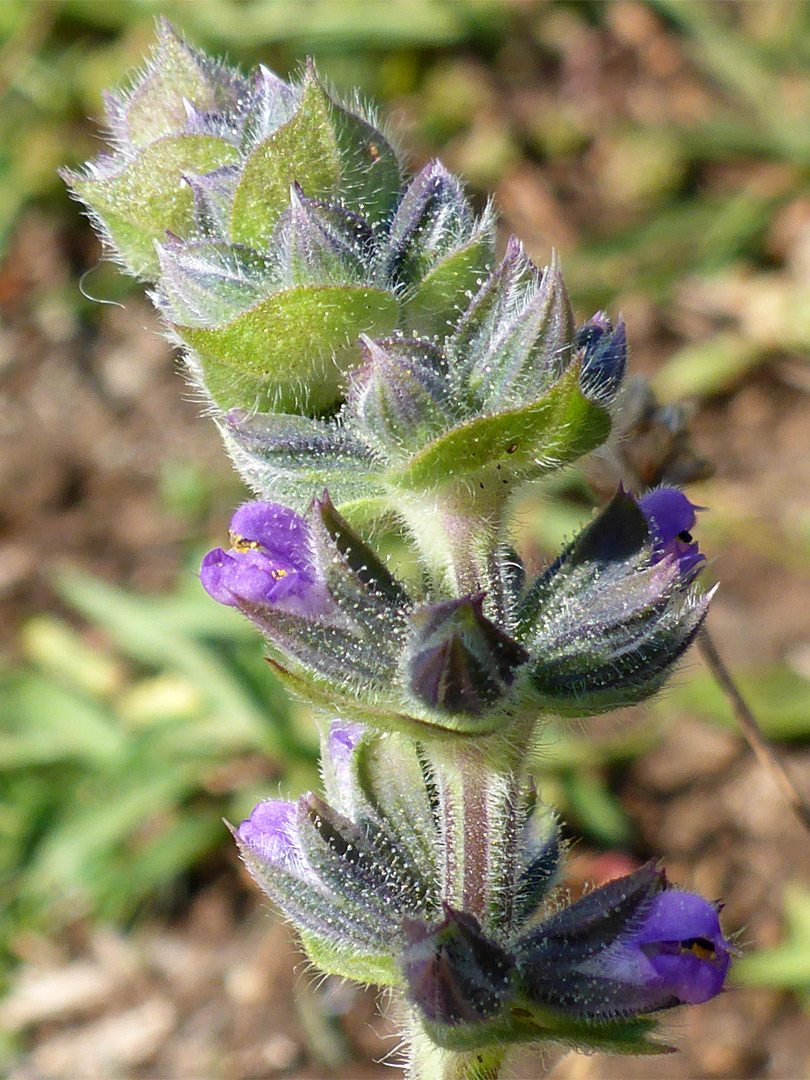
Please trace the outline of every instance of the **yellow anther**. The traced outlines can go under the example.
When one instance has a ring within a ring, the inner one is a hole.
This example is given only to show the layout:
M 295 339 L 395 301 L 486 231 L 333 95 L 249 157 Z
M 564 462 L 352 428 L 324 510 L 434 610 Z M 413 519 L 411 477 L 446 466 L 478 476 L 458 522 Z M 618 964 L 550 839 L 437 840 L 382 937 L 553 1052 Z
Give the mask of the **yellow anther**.
M 245 539 L 232 531 L 229 531 L 229 538 L 231 546 L 234 550 L 239 551 L 257 550 L 261 548 L 260 542 Z
M 694 941 L 681 943 L 681 953 L 691 953 L 700 959 L 715 960 L 717 955 L 713 948 L 709 948 L 700 942 Z

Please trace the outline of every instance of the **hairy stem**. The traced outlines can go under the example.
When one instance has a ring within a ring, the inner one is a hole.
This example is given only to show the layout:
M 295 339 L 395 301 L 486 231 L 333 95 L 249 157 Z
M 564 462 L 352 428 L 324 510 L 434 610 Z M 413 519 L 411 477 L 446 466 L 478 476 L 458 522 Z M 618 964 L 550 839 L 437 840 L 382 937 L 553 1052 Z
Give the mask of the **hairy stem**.
M 533 720 L 527 717 L 518 719 L 510 732 L 471 744 L 465 740 L 442 740 L 428 751 L 436 778 L 442 834 L 442 896 L 448 903 L 473 915 L 486 927 L 504 932 L 510 924 L 516 867 L 517 835 L 517 816 L 525 803 L 526 772 L 525 747 L 530 743 Z
M 448 903 L 475 916 L 480 922 L 485 919 L 487 911 L 487 884 L 489 877 L 489 849 L 490 827 L 488 801 L 488 774 L 485 760 L 478 747 L 459 741 L 441 745 L 433 756 L 433 760 L 438 790 L 443 847 L 442 896 Z
M 453 1051 L 437 1047 L 419 1028 L 416 1020 L 406 1026 L 408 1046 L 407 1080 L 499 1080 L 505 1053 L 501 1047 L 491 1047 L 472 1052 Z
M 480 488 L 441 490 L 426 496 L 398 496 L 397 508 L 412 535 L 424 562 L 430 569 L 438 585 L 451 589 L 457 596 L 471 595 L 480 591 L 485 592 L 485 612 L 498 623 L 503 623 L 503 592 L 495 556 L 502 531 L 506 494 L 482 484 Z

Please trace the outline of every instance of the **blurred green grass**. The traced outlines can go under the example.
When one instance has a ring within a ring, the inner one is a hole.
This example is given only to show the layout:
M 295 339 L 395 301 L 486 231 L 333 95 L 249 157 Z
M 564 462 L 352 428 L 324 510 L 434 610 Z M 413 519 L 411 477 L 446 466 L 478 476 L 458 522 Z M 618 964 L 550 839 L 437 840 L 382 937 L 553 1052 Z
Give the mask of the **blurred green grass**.
M 287 74 L 312 52 L 328 80 L 378 100 L 420 160 L 440 151 L 465 177 L 480 203 L 494 187 L 508 208 L 520 181 L 540 196 L 539 173 L 578 195 L 583 207 L 563 256 L 577 312 L 644 299 L 668 334 L 667 361 L 657 366 L 653 383 L 664 401 L 730 394 L 755 369 L 789 359 L 805 371 L 810 347 L 810 285 L 778 241 L 777 220 L 804 222 L 810 166 L 810 6 L 782 1 L 722 6 L 700 0 L 652 0 L 648 3 L 559 2 L 514 4 L 490 0 L 200 0 L 192 3 L 143 0 L 8 0 L 0 6 L 0 252 L 32 208 L 77 234 L 80 220 L 55 172 L 97 154 L 100 93 L 140 60 L 153 39 L 153 19 L 163 13 L 200 45 L 247 67 L 260 60 Z M 204 597 L 190 569 L 173 595 L 146 598 L 73 574 L 58 581 L 68 616 L 37 615 L 21 629 L 20 659 L 0 672 L 0 945 L 11 961 L 16 937 L 28 926 L 54 928 L 82 916 L 128 922 L 148 905 L 169 901 L 182 878 L 224 848 L 223 817 L 238 821 L 262 795 L 300 790 L 315 781 L 315 729 L 307 710 L 291 704 L 270 676 L 252 628 Z M 568 727 L 550 727 L 537 766 L 543 791 L 558 802 L 570 825 L 598 846 L 632 844 L 633 826 L 611 789 L 611 770 L 649 748 L 682 713 L 728 726 L 728 708 L 708 677 L 698 669 L 683 677 L 638 726 L 595 741 Z M 588 96 L 607 92 L 579 69 L 566 93 L 547 94 L 592 33 L 615 54 L 617 81 L 654 79 L 656 71 L 681 64 L 696 86 L 694 101 L 670 112 L 650 100 L 611 109 Z M 744 672 L 743 681 L 766 731 L 776 739 L 810 740 L 810 690 L 804 677 L 779 664 Z M 810 573 L 810 531 L 780 522 L 749 523 L 721 504 L 707 520 L 710 546 L 740 542 L 792 572 Z M 552 552 L 589 510 L 565 491 L 537 521 L 537 546 Z M 189 553 L 199 542 L 200 502 L 207 496 L 191 474 L 169 478 L 166 493 L 187 521 Z M 746 980 L 806 986 L 808 972 L 764 960 L 746 967 Z M 670 304 L 689 281 L 702 329 L 695 342 L 671 319 Z M 136 288 L 102 266 L 94 285 L 113 298 Z M 639 72 L 622 74 L 621 44 L 638 56 Z M 95 316 L 72 281 L 65 302 Z M 548 254 L 543 236 L 526 237 L 533 252 Z

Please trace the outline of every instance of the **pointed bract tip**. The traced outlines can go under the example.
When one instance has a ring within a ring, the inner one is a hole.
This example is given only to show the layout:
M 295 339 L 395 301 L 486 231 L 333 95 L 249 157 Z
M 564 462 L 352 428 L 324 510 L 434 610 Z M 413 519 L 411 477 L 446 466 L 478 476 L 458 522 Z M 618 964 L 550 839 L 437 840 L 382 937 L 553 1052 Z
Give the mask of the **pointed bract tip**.
M 528 659 L 527 651 L 483 614 L 483 594 L 478 594 L 421 608 L 412 615 L 413 634 L 407 663 L 409 688 L 415 697 L 430 708 L 449 713 L 466 713 L 472 716 L 479 715 L 494 705 L 510 690 L 518 670 Z
M 501 1012 L 510 997 L 513 960 L 505 950 L 483 932 L 477 918 L 467 913 L 456 910 L 444 901 L 443 906 L 444 919 L 438 924 L 410 918 L 403 919 L 402 930 L 406 942 L 400 961 L 410 998 L 427 1020 L 434 1024 L 452 1027 L 482 1023 Z

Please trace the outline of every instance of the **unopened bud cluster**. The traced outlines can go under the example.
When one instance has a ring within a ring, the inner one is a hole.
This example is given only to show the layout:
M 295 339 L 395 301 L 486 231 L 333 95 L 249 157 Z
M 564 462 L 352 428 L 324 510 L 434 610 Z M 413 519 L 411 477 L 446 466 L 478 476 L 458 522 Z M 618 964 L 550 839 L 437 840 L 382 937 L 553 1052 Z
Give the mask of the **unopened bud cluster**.
M 535 797 L 526 752 L 546 714 L 584 716 L 640 701 L 658 689 L 697 632 L 709 601 L 694 585 L 704 559 L 691 535 L 697 510 L 679 490 L 661 488 L 635 498 L 622 489 L 544 572 L 530 575 L 508 541 L 509 514 L 515 491 L 597 448 L 608 436 L 626 365 L 626 328 L 600 312 L 577 327 L 557 260 L 539 270 L 513 237 L 496 258 L 493 213 L 475 214 L 456 178 L 434 161 L 412 178 L 372 112 L 334 97 L 309 63 L 300 79 L 286 83 L 262 67 L 250 77 L 210 60 L 160 23 L 158 44 L 144 72 L 106 101 L 112 152 L 67 178 L 119 262 L 146 282 L 197 387 L 204 393 L 236 467 L 259 497 L 233 516 L 229 548 L 210 551 L 201 568 L 202 585 L 217 601 L 238 608 L 262 630 L 279 677 L 335 721 L 325 730 L 322 760 L 326 796 L 263 802 L 235 833 L 247 866 L 298 929 L 310 957 L 324 970 L 392 987 L 405 1013 L 412 1076 L 475 1076 L 485 1054 L 493 1077 L 510 1043 L 547 1039 L 596 1048 L 649 1049 L 650 1014 L 677 1004 L 702 1002 L 720 991 L 730 957 L 713 904 L 672 887 L 652 864 L 565 907 L 552 901 L 564 854 L 554 814 Z M 383 521 L 399 522 L 421 571 L 400 581 L 366 538 Z

